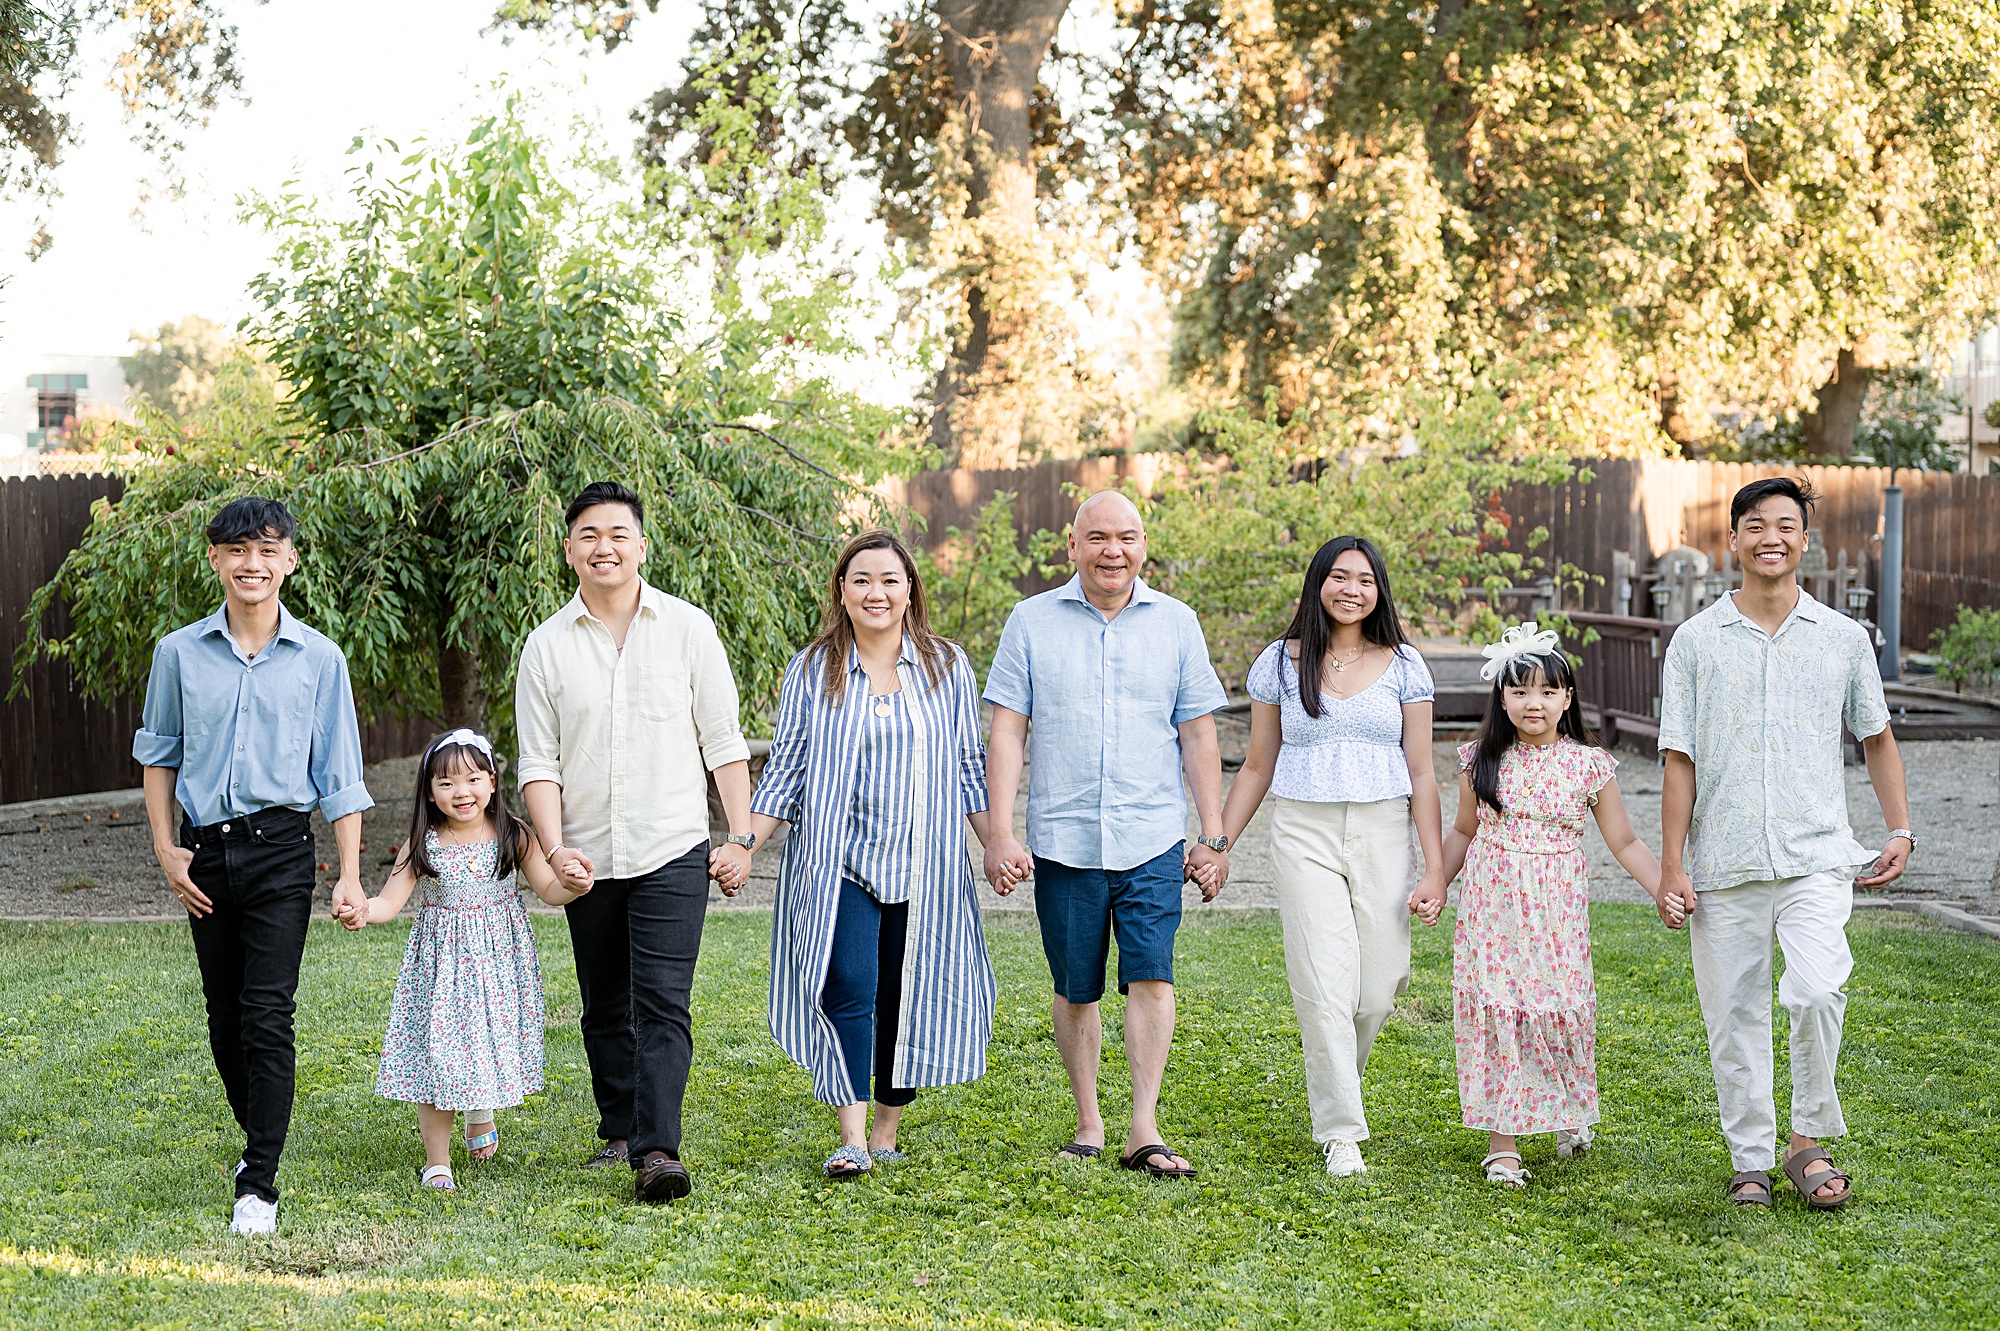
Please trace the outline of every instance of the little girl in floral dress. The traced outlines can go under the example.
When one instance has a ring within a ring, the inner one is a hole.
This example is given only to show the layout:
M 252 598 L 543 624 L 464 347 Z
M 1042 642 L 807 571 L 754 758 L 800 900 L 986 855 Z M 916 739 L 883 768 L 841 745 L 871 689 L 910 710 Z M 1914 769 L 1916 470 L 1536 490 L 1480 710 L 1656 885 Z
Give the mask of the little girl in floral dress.
M 516 1105 L 543 1086 L 545 1008 L 534 939 L 513 878 L 517 869 L 544 902 L 563 905 L 588 891 L 590 883 L 557 876 L 527 825 L 508 813 L 492 748 L 484 736 L 459 728 L 432 742 L 420 765 L 411 833 L 381 894 L 370 901 L 365 923 L 387 923 L 402 909 L 420 880 L 424 887 L 404 957 L 387 1027 L 376 1094 L 417 1105 L 426 1158 L 419 1177 L 423 1187 L 454 1190 L 449 1150 L 455 1111 L 464 1111 L 467 1153 L 474 1159 L 489 1159 L 498 1149 L 494 1109 Z
M 1678 929 L 1686 912 L 1677 894 L 1660 900 L 1660 869 L 1652 852 L 1636 838 L 1618 792 L 1615 761 L 1587 731 L 1571 665 L 1555 634 L 1529 622 L 1508 630 L 1501 641 L 1485 648 L 1482 675 L 1494 685 L 1480 737 L 1460 749 L 1460 798 L 1456 822 L 1445 843 L 1445 873 L 1455 879 L 1463 868 L 1456 918 L 1453 986 L 1458 1077 L 1464 1124 L 1489 1133 L 1489 1152 L 1480 1163 L 1488 1181 L 1520 1189 L 1530 1180 L 1516 1138 L 1553 1130 L 1559 1156 L 1569 1157 L 1588 1148 L 1599 1115 L 1595 1071 L 1595 995 L 1590 953 L 1586 861 L 1580 844 L 1586 811 L 1591 812 L 1616 860 L 1654 897 L 1663 922 Z

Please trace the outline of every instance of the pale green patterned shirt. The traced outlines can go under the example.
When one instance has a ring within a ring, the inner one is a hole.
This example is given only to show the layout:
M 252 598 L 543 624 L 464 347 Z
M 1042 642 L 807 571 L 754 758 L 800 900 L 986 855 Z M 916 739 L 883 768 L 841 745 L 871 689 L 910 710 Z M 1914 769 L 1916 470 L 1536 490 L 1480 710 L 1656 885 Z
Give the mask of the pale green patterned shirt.
M 1659 748 L 1686 753 L 1695 765 L 1696 791 L 1685 864 L 1697 893 L 1839 869 L 1857 871 L 1875 858 L 1855 839 L 1847 817 L 1841 728 L 1865 739 L 1886 729 L 1889 717 L 1870 634 L 1859 623 L 1820 603 L 1802 589 L 1796 607 L 1772 637 L 1735 607 L 1734 593 L 1678 626 L 1663 661 Z

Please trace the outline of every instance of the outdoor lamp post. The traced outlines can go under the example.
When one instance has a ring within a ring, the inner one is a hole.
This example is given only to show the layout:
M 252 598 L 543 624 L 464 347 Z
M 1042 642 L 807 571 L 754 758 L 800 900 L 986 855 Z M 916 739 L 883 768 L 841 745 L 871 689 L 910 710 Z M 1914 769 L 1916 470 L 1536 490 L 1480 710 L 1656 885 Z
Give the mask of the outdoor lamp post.
M 1866 610 L 1868 601 L 1874 595 L 1873 590 L 1856 581 L 1846 588 L 1845 597 L 1848 612 L 1851 618 L 1865 622 L 1863 618 Z
M 1702 582 L 1706 598 L 1706 604 L 1714 604 L 1723 598 L 1729 590 L 1730 579 L 1719 570 L 1714 570 L 1703 577 Z
M 1656 619 L 1664 619 L 1668 606 L 1673 594 L 1671 586 L 1663 579 L 1654 583 L 1650 590 L 1650 596 L 1654 606 Z

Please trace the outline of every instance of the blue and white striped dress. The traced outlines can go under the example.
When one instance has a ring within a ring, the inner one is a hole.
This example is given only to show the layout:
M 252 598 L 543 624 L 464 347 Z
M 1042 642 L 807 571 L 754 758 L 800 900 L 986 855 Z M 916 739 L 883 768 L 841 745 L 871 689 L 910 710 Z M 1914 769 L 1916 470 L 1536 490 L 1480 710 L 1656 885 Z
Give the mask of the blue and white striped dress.
M 847 687 L 839 705 L 825 698 L 821 657 L 810 650 L 792 659 L 783 678 L 774 742 L 751 807 L 792 824 L 779 873 L 771 957 L 770 1028 L 781 1049 L 812 1074 L 816 1099 L 835 1105 L 865 1101 L 868 1088 L 851 1086 L 835 1031 L 820 1006 L 832 950 L 838 898 L 859 782 L 878 782 L 877 799 L 905 799 L 913 860 L 893 1085 L 911 1088 L 939 1087 L 983 1075 L 997 991 L 966 848 L 964 816 L 986 809 L 984 753 L 979 727 L 977 682 L 966 655 L 953 645 L 951 666 L 933 689 L 907 637 L 897 669 L 913 741 L 900 777 L 864 768 L 862 733 L 871 716 L 868 678 L 850 649 Z

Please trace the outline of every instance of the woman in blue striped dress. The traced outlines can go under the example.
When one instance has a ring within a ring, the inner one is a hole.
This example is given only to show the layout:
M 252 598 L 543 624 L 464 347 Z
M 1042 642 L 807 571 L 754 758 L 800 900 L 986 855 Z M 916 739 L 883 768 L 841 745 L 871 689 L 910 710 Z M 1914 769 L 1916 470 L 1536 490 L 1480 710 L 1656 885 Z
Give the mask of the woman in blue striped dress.
M 921 582 L 909 553 L 893 535 L 875 530 L 850 540 L 836 564 L 821 633 L 785 671 L 771 755 L 752 803 L 752 846 L 718 855 L 714 873 L 731 895 L 746 881 L 751 851 L 784 821 L 792 823 L 779 874 L 772 946 L 770 1027 L 782 1049 L 812 1074 L 815 1097 L 837 1107 L 842 1144 L 823 1166 L 828 1178 L 852 1178 L 895 1159 L 898 1122 L 917 1089 L 969 1081 L 983 1074 L 996 991 L 965 841 L 965 824 L 986 841 L 986 795 L 977 682 L 964 651 L 931 633 Z M 867 1120 L 871 1070 L 875 1105 L 872 1131 Z

